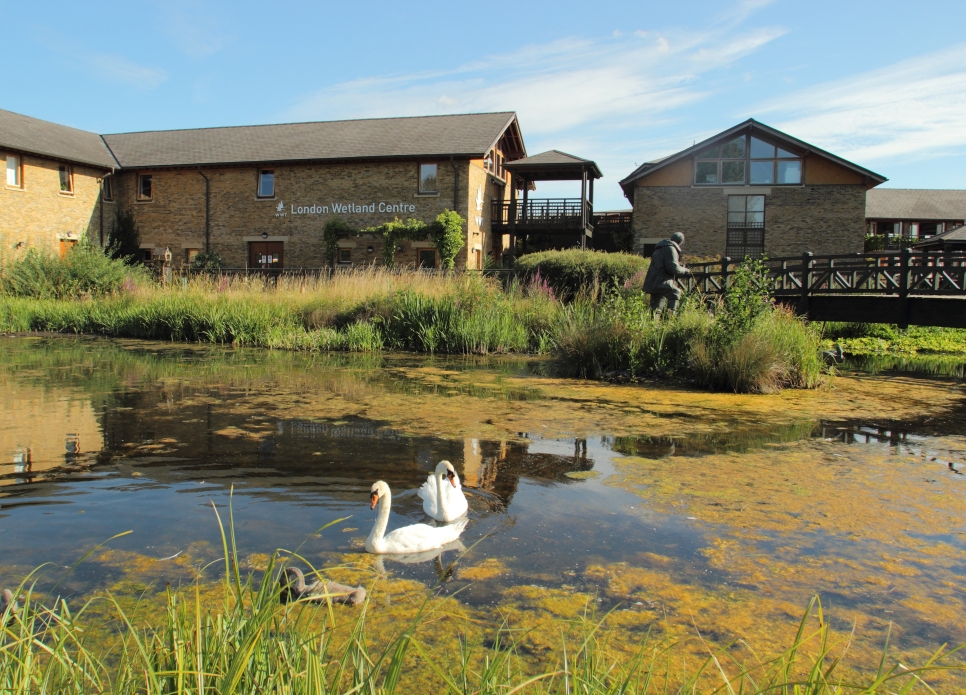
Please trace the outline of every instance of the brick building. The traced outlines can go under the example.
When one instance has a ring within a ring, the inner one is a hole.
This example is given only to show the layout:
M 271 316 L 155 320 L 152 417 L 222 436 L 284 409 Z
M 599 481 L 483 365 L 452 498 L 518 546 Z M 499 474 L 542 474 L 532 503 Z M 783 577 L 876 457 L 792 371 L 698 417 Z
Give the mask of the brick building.
M 5 233 L 24 236 L 24 246 L 53 246 L 61 217 L 73 240 L 86 230 L 93 239 L 102 239 L 101 229 L 109 229 L 114 207 L 134 213 L 141 235 L 141 245 L 146 260 L 165 248 L 185 264 L 201 251 L 217 251 L 230 267 L 322 267 L 326 262 L 321 230 L 336 216 L 355 228 L 373 227 L 397 218 L 431 222 L 444 209 L 456 210 L 466 221 L 466 243 L 457 259 L 457 267 L 481 268 L 488 254 L 499 260 L 507 238 L 490 234 L 491 201 L 509 197 L 510 176 L 503 163 L 527 156 L 514 112 L 126 133 L 100 136 L 5 112 L 6 121 L 0 119 L 0 150 L 34 163 L 27 155 L 46 155 L 53 175 L 52 184 L 31 169 L 21 177 L 22 187 L 8 185 L 5 197 L 20 195 L 25 204 L 0 203 Z M 368 235 L 340 240 L 338 262 L 344 267 L 381 261 L 382 236 Z M 395 254 L 397 264 L 436 267 L 439 261 L 434 245 L 428 241 L 402 241 Z M 56 206 L 67 196 L 57 194 L 56 161 L 66 161 L 73 171 L 74 216 L 67 219 Z M 57 134 L 62 147 L 42 149 Z M 40 134 L 32 141 L 27 123 Z
M 0 159 L 5 163 L 5 186 L 0 189 L 0 253 L 16 255 L 30 247 L 40 247 L 62 253 L 86 232 L 99 241 L 113 214 L 113 205 L 102 203 L 101 189 L 103 181 L 116 169 L 117 164 L 101 137 L 95 134 L 0 110 Z
M 866 201 L 866 218 L 868 234 L 876 236 L 924 239 L 941 234 L 966 224 L 966 190 L 895 189 L 883 188 L 868 191 Z
M 699 256 L 776 257 L 796 255 L 808 250 L 818 253 L 862 252 L 866 230 L 866 192 L 887 180 L 880 175 L 752 119 L 668 157 L 643 164 L 620 183 L 633 208 L 634 250 L 647 253 L 656 242 L 679 230 L 687 236 L 685 252 Z

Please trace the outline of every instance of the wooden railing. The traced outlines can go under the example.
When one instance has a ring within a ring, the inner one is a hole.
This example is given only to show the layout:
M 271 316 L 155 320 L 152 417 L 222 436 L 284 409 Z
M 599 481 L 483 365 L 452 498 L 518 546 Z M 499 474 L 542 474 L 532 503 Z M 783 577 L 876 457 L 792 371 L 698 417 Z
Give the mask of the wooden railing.
M 767 259 L 764 263 L 769 269 L 776 297 L 806 297 L 814 295 L 879 295 L 904 297 L 911 295 L 966 296 L 966 255 L 962 252 L 920 252 L 905 249 L 901 251 L 891 251 L 862 254 L 830 255 L 816 255 L 806 253 L 799 257 Z M 690 266 L 691 273 L 680 281 L 688 289 L 696 289 L 708 293 L 721 292 L 729 285 L 738 262 L 726 258 L 721 261 Z
M 578 198 L 546 198 L 536 199 L 508 201 L 494 200 L 491 204 L 491 225 L 494 230 L 505 230 L 518 233 L 565 231 L 570 232 L 581 231 L 589 227 L 592 211 L 592 206 L 589 201 Z

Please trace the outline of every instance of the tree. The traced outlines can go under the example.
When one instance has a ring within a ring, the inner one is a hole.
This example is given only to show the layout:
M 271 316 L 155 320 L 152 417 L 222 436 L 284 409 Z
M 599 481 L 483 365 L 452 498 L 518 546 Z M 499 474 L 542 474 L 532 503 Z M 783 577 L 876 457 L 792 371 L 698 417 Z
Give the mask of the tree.
M 115 212 L 114 220 L 108 238 L 107 253 L 110 257 L 123 260 L 129 264 L 139 263 L 140 259 L 140 231 L 134 214 L 132 210 L 124 212 L 118 207 Z

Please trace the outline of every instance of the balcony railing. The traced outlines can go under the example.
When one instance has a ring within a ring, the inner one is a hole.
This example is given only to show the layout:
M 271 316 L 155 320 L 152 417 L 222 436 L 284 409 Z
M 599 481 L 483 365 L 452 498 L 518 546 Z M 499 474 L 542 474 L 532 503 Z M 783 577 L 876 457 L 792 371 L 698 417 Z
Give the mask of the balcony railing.
M 589 231 L 592 212 L 592 206 L 589 201 L 578 198 L 547 198 L 511 201 L 493 201 L 491 209 L 491 225 L 493 230 L 508 233 L 557 232 L 574 232 Z

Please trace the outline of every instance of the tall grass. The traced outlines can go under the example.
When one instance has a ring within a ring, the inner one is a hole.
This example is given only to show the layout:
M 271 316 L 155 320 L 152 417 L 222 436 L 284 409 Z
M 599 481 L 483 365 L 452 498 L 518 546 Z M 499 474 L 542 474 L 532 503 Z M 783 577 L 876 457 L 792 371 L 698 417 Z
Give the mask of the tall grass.
M 587 612 L 559 622 L 560 643 L 556 652 L 540 659 L 521 649 L 521 634 L 499 620 L 482 633 L 477 625 L 435 620 L 431 631 L 422 626 L 430 616 L 431 591 L 411 618 L 400 622 L 388 640 L 373 640 L 369 629 L 370 613 L 378 613 L 378 597 L 348 617 L 328 599 L 322 603 L 286 602 L 279 578 L 289 560 L 306 561 L 297 554 L 276 550 L 260 577 L 240 574 L 233 524 L 222 530 L 224 576 L 220 582 L 166 590 L 160 609 L 152 611 L 105 592 L 74 608 L 61 598 L 46 602 L 26 582 L 17 589 L 22 602 L 0 614 L 0 693 L 191 695 L 240 693 L 319 694 L 380 694 L 423 692 L 487 695 L 522 693 L 554 695 L 637 695 L 678 693 L 806 694 L 817 695 L 935 692 L 926 682 L 966 668 L 958 649 L 940 648 L 918 668 L 890 659 L 888 640 L 877 663 L 848 664 L 850 636 L 833 634 L 820 602 L 813 598 L 789 647 L 776 655 L 741 658 L 735 644 L 712 645 L 698 635 L 688 644 L 645 633 L 632 654 L 611 649 L 607 616 Z M 440 631 L 455 631 L 459 650 L 440 653 Z M 692 657 L 696 647 L 705 654 L 694 664 Z
M 752 267 L 746 274 L 736 273 L 736 282 L 720 302 L 694 295 L 687 298 L 676 314 L 659 322 L 650 313 L 646 297 L 630 283 L 625 286 L 590 284 L 563 302 L 547 281 L 537 275 L 526 283 L 512 282 L 505 288 L 492 278 L 463 274 L 439 275 L 372 267 L 335 273 L 324 278 L 200 277 L 178 279 L 164 287 L 143 278 L 125 277 L 120 288 L 67 301 L 39 286 L 37 292 L 8 292 L 0 298 L 0 332 L 47 331 L 316 351 L 355 351 L 408 350 L 430 353 L 492 354 L 497 353 L 552 354 L 562 374 L 594 378 L 621 372 L 636 376 L 690 380 L 708 388 L 764 393 L 785 387 L 812 388 L 822 381 L 818 336 L 790 313 L 769 303 Z

